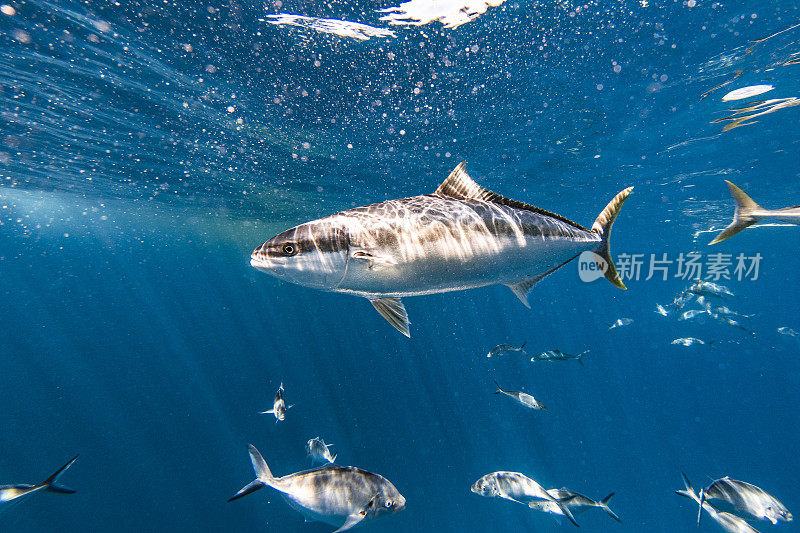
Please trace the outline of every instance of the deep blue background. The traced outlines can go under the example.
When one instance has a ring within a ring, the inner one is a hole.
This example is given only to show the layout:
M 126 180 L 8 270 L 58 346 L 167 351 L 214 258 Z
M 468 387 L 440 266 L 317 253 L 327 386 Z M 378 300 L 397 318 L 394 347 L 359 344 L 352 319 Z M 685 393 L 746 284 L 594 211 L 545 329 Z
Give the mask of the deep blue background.
M 800 21 L 795 2 L 685 5 L 652 1 L 649 5 L 594 2 L 577 12 L 570 4 L 509 3 L 458 29 L 396 28 L 396 39 L 356 42 L 257 22 L 274 6 L 135 3 L 15 3 L 17 14 L 0 22 L 0 483 L 38 482 L 76 453 L 82 456 L 62 479 L 77 495 L 40 495 L 0 514 L 17 531 L 269 530 L 325 533 L 330 526 L 308 523 L 268 490 L 228 505 L 225 500 L 253 478 L 245 444 L 256 444 L 277 476 L 306 468 L 304 442 L 317 435 L 334 444 L 340 461 L 386 475 L 409 500 L 405 513 L 368 525 L 370 531 L 496 531 L 508 528 L 571 529 L 513 503 L 478 498 L 468 488 L 481 474 L 500 469 L 522 471 L 549 487 L 566 486 L 596 499 L 616 491 L 611 506 L 625 522 L 617 525 L 600 511 L 578 516 L 584 531 L 696 531 L 692 506 L 673 494 L 684 470 L 698 485 L 724 474 L 757 483 L 797 510 L 797 443 L 798 339 L 777 334 L 780 325 L 800 330 L 796 306 L 800 235 L 795 228 L 752 228 L 712 250 L 704 246 L 729 219 L 733 206 L 722 178 L 736 182 L 768 208 L 800 203 L 797 108 L 787 108 L 725 133 L 717 120 L 749 102 L 721 103 L 726 91 L 758 82 L 777 86 L 761 99 L 800 96 L 796 60 L 800 28 L 749 46 Z M 684 322 L 654 313 L 689 284 L 683 280 L 627 282 L 630 291 L 620 292 L 603 280 L 584 285 L 571 264 L 535 288 L 527 311 L 505 287 L 407 299 L 413 338 L 399 336 L 365 301 L 284 284 L 248 267 L 249 251 L 283 228 L 354 205 L 431 191 L 462 158 L 479 184 L 588 224 L 618 189 L 637 186 L 614 228 L 613 253 L 739 252 L 764 255 L 759 280 L 726 283 L 736 294 L 726 305 L 756 316 L 745 321 L 754 336 L 706 319 Z M 487 360 L 484 353 L 500 342 L 527 343 L 529 354 L 555 348 L 574 353 L 591 348 L 584 367 L 572 362 L 535 365 L 518 356 Z M 374 3 L 287 3 L 277 10 L 380 24 Z M 528 412 L 493 394 L 495 378 L 506 388 L 528 390 L 548 406 L 548 413 Z M 292 408 L 281 425 L 262 415 L 281 380 Z M 678 348 L 669 341 L 690 335 L 715 344 Z M 621 316 L 635 323 L 609 331 L 607 326 Z M 734 83 L 700 98 L 741 71 Z

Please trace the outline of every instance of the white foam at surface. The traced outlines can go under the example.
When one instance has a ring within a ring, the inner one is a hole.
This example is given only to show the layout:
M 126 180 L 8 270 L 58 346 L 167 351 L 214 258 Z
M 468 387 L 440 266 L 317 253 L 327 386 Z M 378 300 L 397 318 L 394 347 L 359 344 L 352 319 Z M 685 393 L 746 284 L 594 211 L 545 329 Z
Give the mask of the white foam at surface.
M 319 18 L 290 14 L 279 14 L 275 15 L 268 15 L 265 19 L 266 22 L 276 25 L 289 25 L 313 29 L 319 32 L 338 35 L 344 37 L 360 40 L 367 40 L 371 37 L 394 37 L 395 33 L 390 30 L 382 28 L 378 28 L 363 24 L 344 20 Z
M 387 14 L 380 19 L 394 25 L 423 25 L 438 21 L 448 28 L 455 28 L 473 20 L 487 11 L 489 7 L 496 7 L 502 5 L 506 0 L 409 0 L 395 7 L 391 7 L 379 11 Z

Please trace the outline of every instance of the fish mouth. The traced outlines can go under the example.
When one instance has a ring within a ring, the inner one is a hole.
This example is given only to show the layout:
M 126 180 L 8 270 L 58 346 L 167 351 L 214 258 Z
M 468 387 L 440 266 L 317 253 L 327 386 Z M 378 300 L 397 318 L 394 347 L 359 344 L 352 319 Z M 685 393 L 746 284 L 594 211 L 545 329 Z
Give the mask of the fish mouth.
M 274 266 L 272 262 L 268 258 L 265 254 L 262 253 L 260 248 L 252 252 L 250 260 L 250 264 L 251 266 L 260 270 L 271 270 Z

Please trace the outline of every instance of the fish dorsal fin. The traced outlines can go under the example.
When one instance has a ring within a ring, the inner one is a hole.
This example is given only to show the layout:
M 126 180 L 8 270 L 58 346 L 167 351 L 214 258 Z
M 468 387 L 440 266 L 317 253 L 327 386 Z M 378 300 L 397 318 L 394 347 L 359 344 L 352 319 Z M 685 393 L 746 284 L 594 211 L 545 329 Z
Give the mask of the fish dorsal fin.
M 472 179 L 465 170 L 466 162 L 462 161 L 441 184 L 435 191 L 434 195 L 447 198 L 478 200 L 529 211 L 554 218 L 580 229 L 588 231 L 586 228 L 577 223 L 559 215 L 519 201 L 504 197 L 481 186 Z

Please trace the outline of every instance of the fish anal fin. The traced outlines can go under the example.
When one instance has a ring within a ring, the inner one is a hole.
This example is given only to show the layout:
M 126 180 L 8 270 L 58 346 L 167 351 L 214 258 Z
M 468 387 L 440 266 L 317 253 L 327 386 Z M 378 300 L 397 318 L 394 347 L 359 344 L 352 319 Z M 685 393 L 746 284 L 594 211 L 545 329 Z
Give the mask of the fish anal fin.
M 462 160 L 436 190 L 434 194 L 441 197 L 460 199 L 468 199 L 479 200 L 534 212 L 557 219 L 579 229 L 586 230 L 586 228 L 562 216 L 519 201 L 504 197 L 485 188 L 476 183 L 465 171 L 466 162 Z
M 359 512 L 349 515 L 346 519 L 344 524 L 339 528 L 332 533 L 337 533 L 345 531 L 350 529 L 359 524 L 366 516 L 366 509 Z
M 409 321 L 407 312 L 400 298 L 392 297 L 383 297 L 369 300 L 381 316 L 385 318 L 388 322 L 405 336 L 410 338 Z

